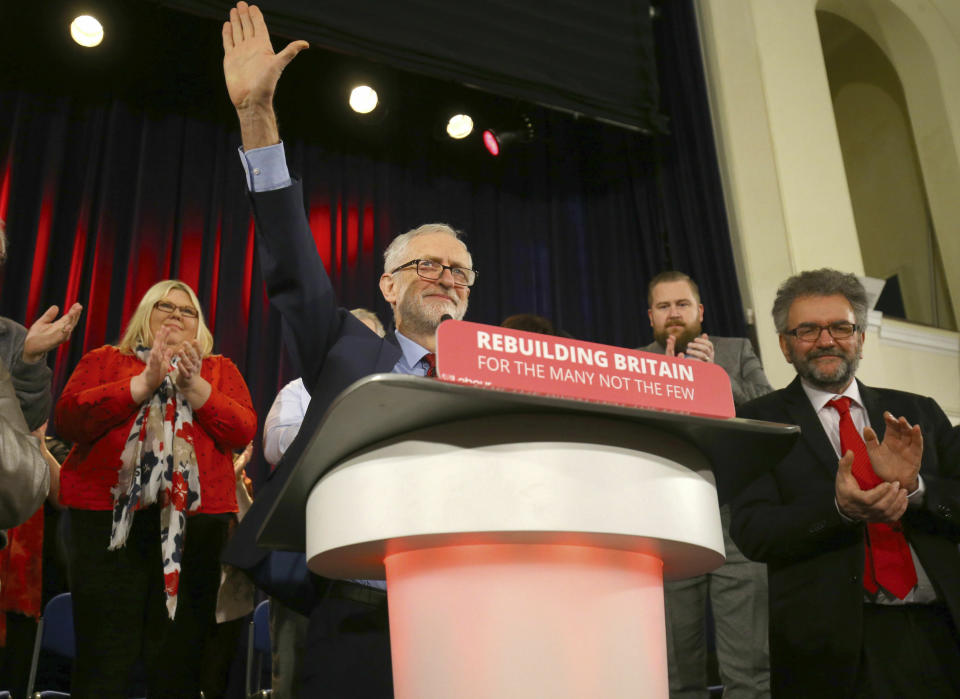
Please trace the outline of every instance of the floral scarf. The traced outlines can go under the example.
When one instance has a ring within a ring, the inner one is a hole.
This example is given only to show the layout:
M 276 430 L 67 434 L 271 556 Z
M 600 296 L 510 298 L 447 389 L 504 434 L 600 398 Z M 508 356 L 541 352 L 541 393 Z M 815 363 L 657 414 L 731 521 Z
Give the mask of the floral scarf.
M 116 550 L 125 545 L 136 509 L 156 503 L 161 503 L 161 545 L 167 613 L 172 620 L 175 616 L 187 512 L 196 512 L 201 503 L 198 467 L 193 441 L 192 409 L 175 388 L 176 368 L 173 368 L 150 398 L 141 407 L 129 434 L 122 455 L 117 484 L 110 490 L 114 499 L 112 528 L 109 549 Z M 150 354 L 150 348 L 138 347 L 134 355 L 146 364 Z

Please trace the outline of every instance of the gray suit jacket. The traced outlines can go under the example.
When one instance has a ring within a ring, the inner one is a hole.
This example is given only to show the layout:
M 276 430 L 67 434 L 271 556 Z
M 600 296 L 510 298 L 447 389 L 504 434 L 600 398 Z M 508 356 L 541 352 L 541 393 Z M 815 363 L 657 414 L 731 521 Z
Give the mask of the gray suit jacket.
M 745 338 L 734 338 L 709 336 L 714 346 L 714 362 L 725 370 L 730 379 L 734 402 L 738 406 L 773 391 L 765 375 L 760 361 L 755 353 L 749 340 Z M 665 354 L 665 348 L 656 341 L 638 350 L 659 354 Z
M 0 547 L 6 544 L 6 529 L 19 525 L 33 514 L 41 506 L 49 488 L 49 469 L 40 452 L 38 440 L 30 434 L 23 416 L 10 374 L 5 365 L 0 361 Z
M 34 430 L 48 419 L 52 403 L 50 391 L 51 371 L 45 359 L 30 365 L 22 360 L 23 347 L 27 332 L 25 327 L 8 318 L 0 316 L 0 360 L 8 370 L 25 419 L 30 430 Z

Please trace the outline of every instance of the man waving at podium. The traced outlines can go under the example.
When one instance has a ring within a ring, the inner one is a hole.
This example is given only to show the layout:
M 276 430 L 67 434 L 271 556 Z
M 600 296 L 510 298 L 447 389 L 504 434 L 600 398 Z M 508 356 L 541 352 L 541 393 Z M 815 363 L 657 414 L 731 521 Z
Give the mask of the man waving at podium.
M 307 223 L 300 182 L 289 174 L 272 104 L 274 92 L 284 67 L 308 44 L 296 40 L 275 54 L 261 11 L 240 1 L 223 27 L 224 73 L 229 96 L 237 111 L 243 144 L 241 154 L 256 222 L 258 252 L 269 300 L 283 314 L 285 341 L 312 399 L 299 434 L 268 481 L 259 490 L 252 509 L 237 530 L 225 555 L 225 561 L 250 572 L 266 565 L 270 552 L 256 545 L 256 535 L 292 469 L 333 399 L 351 383 L 371 373 L 388 372 L 425 376 L 434 374 L 435 330 L 444 318 L 463 319 L 476 276 L 471 256 L 455 230 L 444 224 L 427 224 L 396 237 L 385 252 L 380 289 L 393 311 L 396 330 L 381 338 L 344 308 L 339 308 Z M 392 697 L 392 684 L 385 590 L 383 582 L 330 580 L 313 576 L 296 605 L 310 615 L 301 696 Z

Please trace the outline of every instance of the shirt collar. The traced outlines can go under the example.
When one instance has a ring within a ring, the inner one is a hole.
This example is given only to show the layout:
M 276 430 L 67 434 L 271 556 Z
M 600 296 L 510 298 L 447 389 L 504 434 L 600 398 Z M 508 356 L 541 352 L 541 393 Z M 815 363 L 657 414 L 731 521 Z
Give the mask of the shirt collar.
M 838 396 L 846 396 L 850 398 L 852 402 L 862 408 L 863 404 L 860 394 L 858 382 L 854 379 L 842 393 L 838 394 L 820 389 L 809 384 L 805 379 L 801 378 L 801 385 L 815 411 L 819 413 L 829 401 Z
M 394 331 L 403 355 L 404 362 L 412 369 L 421 361 L 423 357 L 429 350 L 403 335 L 400 331 Z

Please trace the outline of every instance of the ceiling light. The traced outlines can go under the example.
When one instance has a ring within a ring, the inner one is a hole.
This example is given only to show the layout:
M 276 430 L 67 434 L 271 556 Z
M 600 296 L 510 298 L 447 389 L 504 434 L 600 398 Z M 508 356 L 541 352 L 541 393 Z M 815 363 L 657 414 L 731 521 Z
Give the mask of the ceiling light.
M 94 47 L 100 44 L 104 37 L 103 25 L 95 18 L 89 15 L 82 15 L 75 18 L 70 26 L 70 32 L 73 39 L 77 44 L 86 47 Z
M 378 103 L 378 97 L 376 92 L 373 88 L 364 85 L 353 88 L 350 94 L 349 103 L 352 109 L 356 112 L 363 114 L 369 113 L 375 109 Z
M 447 134 L 454 139 L 463 139 L 472 133 L 474 125 L 472 118 L 466 114 L 456 114 L 449 119 L 446 129 Z

